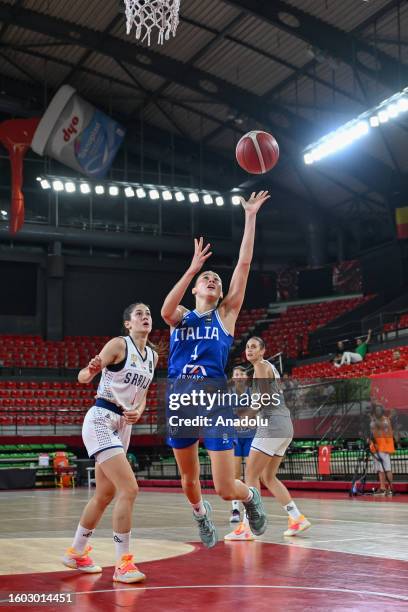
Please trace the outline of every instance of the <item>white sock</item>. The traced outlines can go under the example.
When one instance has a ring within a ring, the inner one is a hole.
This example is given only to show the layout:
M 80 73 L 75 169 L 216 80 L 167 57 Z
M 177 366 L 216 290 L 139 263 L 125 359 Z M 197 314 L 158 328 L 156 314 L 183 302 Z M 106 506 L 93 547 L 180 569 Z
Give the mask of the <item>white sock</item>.
M 123 555 L 130 553 L 130 540 L 131 532 L 121 534 L 119 533 L 113 532 L 113 538 L 115 545 L 116 560 L 119 561 Z
M 252 489 L 249 489 L 249 493 L 247 497 L 247 498 L 244 499 L 243 502 L 246 503 L 250 502 L 253 498 L 253 494 L 254 496 Z
M 292 519 L 296 520 L 301 516 L 302 516 L 295 503 L 292 499 L 286 506 L 283 506 L 283 508 L 288 514 Z
M 191 504 L 193 511 L 196 515 L 203 516 L 206 514 L 206 510 L 202 499 L 201 497 L 200 501 L 195 504 Z
M 88 529 L 84 527 L 83 528 L 79 522 L 72 545 L 76 552 L 83 553 L 85 549 L 88 544 L 89 540 L 92 535 L 94 531 L 93 529 Z
M 233 500 L 232 503 L 232 511 L 239 511 L 239 501 L 237 500 Z

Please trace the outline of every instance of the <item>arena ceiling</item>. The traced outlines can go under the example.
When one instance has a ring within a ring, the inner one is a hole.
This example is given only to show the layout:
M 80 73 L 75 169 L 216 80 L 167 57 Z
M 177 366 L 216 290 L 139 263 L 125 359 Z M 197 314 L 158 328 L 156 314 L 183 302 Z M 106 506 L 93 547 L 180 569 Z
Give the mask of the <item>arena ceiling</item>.
M 405 154 L 408 120 L 395 120 L 335 157 L 311 167 L 304 166 L 302 151 L 307 144 L 408 85 L 408 3 L 404 0 L 181 0 L 181 18 L 176 37 L 159 47 L 153 38 L 151 48 L 136 41 L 133 33 L 126 36 L 122 0 L 0 0 L 0 111 L 3 117 L 35 114 L 44 109 L 57 87 L 67 82 L 97 106 L 104 108 L 128 126 L 128 146 L 137 158 L 140 153 L 140 133 L 143 129 L 143 155 L 152 160 L 168 161 L 170 151 L 173 164 L 201 182 L 208 180 L 224 188 L 265 186 L 349 220 L 355 215 L 374 215 L 380 221 L 390 217 L 390 202 L 394 192 L 404 189 L 408 158 Z M 249 129 L 264 129 L 276 135 L 282 153 L 279 165 L 262 182 L 238 171 L 233 152 L 237 139 Z

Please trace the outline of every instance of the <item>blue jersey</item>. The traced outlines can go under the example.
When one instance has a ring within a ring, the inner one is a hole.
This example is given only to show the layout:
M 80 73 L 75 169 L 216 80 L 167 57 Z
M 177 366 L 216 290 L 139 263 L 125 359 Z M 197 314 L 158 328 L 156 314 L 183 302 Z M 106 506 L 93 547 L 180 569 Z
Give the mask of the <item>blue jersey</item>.
M 225 378 L 225 372 L 230 348 L 233 342 L 233 336 L 229 334 L 223 325 L 217 309 L 198 314 L 196 310 L 186 312 L 181 321 L 173 331 L 170 338 L 170 347 L 168 367 L 168 378 L 177 378 L 198 380 L 208 378 Z

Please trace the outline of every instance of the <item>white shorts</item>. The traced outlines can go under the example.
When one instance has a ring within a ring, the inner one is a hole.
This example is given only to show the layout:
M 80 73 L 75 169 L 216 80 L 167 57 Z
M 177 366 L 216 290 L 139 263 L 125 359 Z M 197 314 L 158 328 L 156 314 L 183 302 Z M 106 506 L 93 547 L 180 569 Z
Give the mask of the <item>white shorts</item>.
M 126 453 L 129 447 L 132 425 L 126 423 L 124 417 L 119 415 L 108 409 L 98 406 L 93 406 L 88 411 L 85 416 L 82 428 L 82 435 L 83 441 L 89 456 L 94 456 L 96 461 L 101 462 L 121 452 Z M 97 459 L 99 454 L 101 460 Z
M 255 437 L 251 445 L 251 449 L 259 451 L 270 456 L 276 455 L 282 457 L 283 457 L 293 438 L 292 437 L 278 438 L 271 437 L 267 438 Z
M 375 452 L 373 459 L 374 459 L 374 466 L 375 472 L 378 472 L 391 471 L 391 460 L 390 455 L 389 453 L 381 452 Z M 378 459 L 377 458 L 378 455 L 381 458 L 382 462 Z

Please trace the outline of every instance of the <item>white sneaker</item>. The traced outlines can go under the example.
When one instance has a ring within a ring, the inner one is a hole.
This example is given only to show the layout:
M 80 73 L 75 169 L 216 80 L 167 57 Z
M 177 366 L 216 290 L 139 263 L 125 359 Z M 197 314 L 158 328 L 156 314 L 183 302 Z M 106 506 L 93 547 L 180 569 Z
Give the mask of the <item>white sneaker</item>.
M 250 526 L 244 523 L 242 521 L 235 530 L 228 534 L 224 536 L 224 540 L 229 541 L 251 541 L 255 540 L 255 537 L 251 531 Z

